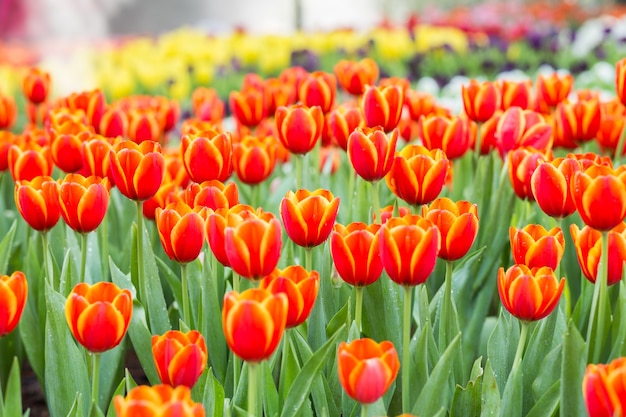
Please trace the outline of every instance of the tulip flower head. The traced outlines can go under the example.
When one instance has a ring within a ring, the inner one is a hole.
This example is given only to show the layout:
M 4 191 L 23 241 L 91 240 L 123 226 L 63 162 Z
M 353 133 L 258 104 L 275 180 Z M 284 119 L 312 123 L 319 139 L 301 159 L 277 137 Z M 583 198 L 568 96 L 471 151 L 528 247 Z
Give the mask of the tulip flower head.
M 79 174 L 68 174 L 60 183 L 58 190 L 58 199 L 61 215 L 68 226 L 78 233 L 88 233 L 96 230 L 103 220 L 108 208 L 109 202 L 109 184 L 108 180 L 93 176 L 85 177 Z
M 355 95 L 362 95 L 368 85 L 374 85 L 378 79 L 379 73 L 379 68 L 376 62 L 371 58 L 365 58 L 359 61 L 340 60 L 334 67 L 334 72 L 341 87 L 350 94 Z
M 17 271 L 9 276 L 7 275 L 0 276 L 0 338 L 12 332 L 18 324 L 27 301 L 28 291 L 28 283 L 26 277 L 23 272 Z
M 147 141 L 137 144 L 131 141 L 124 141 L 116 144 L 110 152 L 110 162 L 112 178 L 115 185 L 124 196 L 132 200 L 139 201 L 147 200 L 156 194 L 162 183 L 165 173 L 165 160 L 158 142 Z
M 192 135 L 184 135 L 181 140 L 181 153 L 184 166 L 191 180 L 198 183 L 211 180 L 218 180 L 224 182 L 229 178 L 233 171 L 232 158 L 233 147 L 230 133 L 218 133 L 214 131 L 208 131 Z
M 319 106 L 323 113 L 328 113 L 334 106 L 337 87 L 337 82 L 336 77 L 332 74 L 321 71 L 316 71 L 305 76 L 300 83 L 298 90 L 298 98 L 305 106 L 310 107 Z
M 589 364 L 586 369 L 582 385 L 582 389 L 586 407 L 589 416 L 598 417 L 608 417 L 623 416 L 626 411 L 626 357 L 620 357 L 607 364 Z
M 38 176 L 31 181 L 23 180 L 16 183 L 14 195 L 16 206 L 21 215 L 31 228 L 40 232 L 46 232 L 56 225 L 60 217 L 60 210 L 58 196 L 58 183 L 50 177 L 42 176 Z
M 368 127 L 380 126 L 386 132 L 392 131 L 399 123 L 404 102 L 403 91 L 400 87 L 391 85 L 386 87 L 381 88 L 373 86 L 368 86 L 365 90 L 361 99 L 361 109 L 364 117 L 365 123 Z
M 379 232 L 381 225 L 376 223 L 369 225 L 359 222 L 353 222 L 346 226 L 335 224 L 330 240 L 330 247 L 332 259 L 337 272 L 343 281 L 353 286 L 364 286 L 372 284 L 380 278 L 383 268 L 379 247 L 380 234 Z
M 598 276 L 599 266 L 602 251 L 601 246 L 601 232 L 588 226 L 579 229 L 577 225 L 573 224 L 570 227 L 571 236 L 576 250 L 577 258 L 583 274 L 590 282 L 595 283 Z M 622 222 L 608 232 L 608 274 L 607 279 L 608 285 L 614 285 L 621 281 L 623 274 L 624 262 L 626 262 L 626 223 Z
M 287 234 L 293 242 L 300 246 L 309 248 L 317 246 L 325 242 L 333 228 L 339 207 L 339 198 L 334 196 L 330 191 L 323 189 L 312 191 L 301 189 L 296 192 L 288 191 L 285 197 L 282 199 L 280 207 L 280 215 Z
M 23 80 L 22 87 L 22 91 L 29 102 L 36 105 L 46 101 L 50 90 L 50 74 L 38 68 L 30 68 L 27 72 Z
M 193 403 L 191 396 L 191 390 L 185 386 L 181 386 L 173 387 L 169 385 L 162 385 L 150 386 L 143 385 L 132 388 L 125 397 L 119 396 L 114 397 L 114 406 L 117 417 L 154 416 L 170 416 L 175 415 L 179 417 L 204 417 L 205 413 L 204 406 L 200 403 Z
M 533 197 L 543 211 L 548 215 L 555 218 L 564 218 L 574 213 L 576 209 L 570 190 L 570 184 L 574 173 L 581 170 L 580 164 L 574 158 L 557 158 L 551 161 L 540 161 L 532 174 L 530 183 Z
M 501 101 L 500 90 L 496 84 L 490 81 L 480 82 L 476 80 L 471 80 L 468 85 L 462 85 L 462 93 L 465 112 L 470 119 L 476 122 L 484 122 L 491 118 L 496 111 L 500 108 Z
M 184 202 L 174 202 L 167 205 L 164 209 L 156 208 L 155 215 L 155 219 L 161 243 L 166 253 L 170 259 L 183 264 L 193 261 L 199 256 L 205 241 L 204 230 L 204 222 L 203 214 L 207 210 L 199 205 L 198 209 L 193 209 Z
M 563 255 L 565 242 L 563 232 L 560 228 L 555 227 L 548 231 L 542 225 L 530 224 L 521 229 L 511 227 L 509 232 L 512 254 L 515 263 L 525 265 L 531 268 L 548 266 L 555 271 Z
M 299 104 L 288 107 L 279 107 L 275 115 L 278 137 L 283 146 L 292 153 L 297 154 L 305 154 L 312 150 L 321 136 L 324 124 L 324 115 L 320 106 L 308 107 Z
M 438 198 L 431 203 L 428 207 L 424 206 L 422 210 L 422 216 L 431 221 L 436 225 L 441 235 L 441 246 L 438 257 L 447 261 L 452 261 L 457 260 L 466 255 L 474 242 L 478 232 L 478 209 L 476 205 L 466 201 L 462 201 L 454 202 L 447 198 Z
M 394 159 L 398 134 L 398 129 L 393 129 L 388 135 L 379 127 L 375 128 L 357 128 L 348 136 L 347 151 L 350 162 L 358 175 L 365 180 L 370 182 L 377 181 L 385 177 L 391 169 Z
M 201 333 L 196 330 L 192 330 L 186 333 L 176 330 L 171 330 L 162 335 L 156 335 L 152 336 L 152 351 L 159 378 L 163 384 L 167 384 L 175 387 L 181 385 L 192 388 L 206 367 L 208 357 L 206 344 L 204 338 Z

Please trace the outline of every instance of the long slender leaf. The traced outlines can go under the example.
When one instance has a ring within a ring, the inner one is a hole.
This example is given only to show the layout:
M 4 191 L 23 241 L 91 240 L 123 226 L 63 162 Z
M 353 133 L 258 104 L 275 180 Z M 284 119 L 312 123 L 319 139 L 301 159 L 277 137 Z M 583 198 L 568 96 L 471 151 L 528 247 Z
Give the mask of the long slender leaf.
M 585 408 L 583 398 L 581 394 L 582 381 L 586 364 L 584 360 L 580 359 L 586 357 L 586 345 L 582 337 L 571 319 L 568 324 L 567 330 L 563 337 L 563 353 L 561 365 L 560 409 L 560 415 L 564 417 L 585 415 Z

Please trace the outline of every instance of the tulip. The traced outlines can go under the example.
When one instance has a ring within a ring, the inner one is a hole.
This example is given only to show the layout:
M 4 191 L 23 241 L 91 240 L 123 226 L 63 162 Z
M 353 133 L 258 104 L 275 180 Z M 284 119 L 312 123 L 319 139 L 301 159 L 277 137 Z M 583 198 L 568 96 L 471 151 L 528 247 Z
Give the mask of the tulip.
M 425 147 L 430 150 L 437 149 L 441 149 L 449 159 L 455 159 L 463 156 L 470 146 L 471 128 L 469 120 L 455 116 L 449 117 L 432 115 L 428 117 L 423 116 L 419 119 L 418 134 L 422 140 Z
M 236 174 L 240 181 L 246 184 L 255 185 L 260 183 L 267 179 L 272 173 L 276 165 L 277 139 L 271 136 L 259 137 L 251 136 L 247 136 L 233 146 L 233 163 Z
M 626 410 L 626 358 L 622 357 L 613 360 L 608 364 L 589 364 L 586 369 L 582 385 L 582 389 L 586 407 L 589 416 L 596 417 L 608 417 L 623 416 Z
M 530 268 L 525 265 L 514 265 L 505 272 L 502 266 L 498 272 L 498 290 L 503 306 L 514 316 L 521 320 L 526 322 L 539 320 L 549 315 L 557 305 L 565 284 L 565 278 L 559 281 L 550 267 Z
M 354 222 L 344 226 L 336 223 L 330 238 L 330 249 L 334 265 L 341 279 L 347 283 L 356 286 L 364 286 L 372 284 L 378 280 L 382 273 L 383 267 L 379 249 L 380 234 L 378 232 L 381 226 L 377 223 L 369 225 L 359 222 Z
M 260 124 L 262 120 L 266 117 L 265 101 L 264 90 L 257 88 L 247 88 L 240 91 L 232 91 L 229 96 L 229 105 L 234 118 L 241 124 L 248 127 L 254 127 Z
M 496 142 L 496 146 L 502 158 L 510 151 L 522 147 L 528 146 L 533 147 L 538 150 L 545 151 L 551 149 L 552 145 L 552 126 L 546 122 L 542 115 L 531 110 L 523 110 L 518 107 L 511 107 L 501 115 L 497 125 L 495 134 Z
M 530 183 L 533 197 L 543 211 L 548 215 L 557 219 L 564 218 L 575 212 L 576 208 L 570 192 L 570 184 L 573 177 L 574 173 L 581 170 L 580 164 L 574 158 L 557 158 L 551 161 L 540 161 L 532 174 Z
M 531 147 L 525 147 L 516 149 L 508 153 L 507 161 L 508 165 L 509 178 L 516 194 L 521 199 L 525 199 L 532 201 L 534 198 L 531 187 L 531 179 L 534 172 L 538 166 L 542 161 L 550 159 L 550 155 L 545 155 Z
M 471 247 L 475 240 L 478 232 L 478 209 L 476 205 L 466 201 L 461 201 L 455 202 L 447 198 L 438 198 L 431 203 L 430 206 L 423 206 L 422 211 L 422 216 L 431 221 L 437 226 L 441 236 L 441 246 L 438 257 L 447 261 L 455 261 L 465 256 Z
M 8 159 L 9 151 L 10 147 L 16 142 L 17 138 L 14 134 L 8 131 L 0 129 L 0 172 L 3 172 L 9 169 L 9 163 Z
M 15 271 L 10 276 L 6 275 L 0 276 L 0 338 L 12 332 L 18 324 L 27 301 L 28 291 L 28 282 L 23 272 Z
M 216 89 L 199 86 L 193 92 L 191 98 L 192 112 L 198 119 L 215 123 L 221 123 L 224 116 L 225 106 L 224 102 L 220 99 Z
M 75 339 L 91 353 L 100 353 L 111 349 L 119 344 L 126 333 L 132 316 L 132 296 L 129 289 L 121 289 L 111 282 L 99 282 L 93 285 L 82 283 L 77 284 L 68 296 L 65 307 L 65 314 L 68 325 Z
M 180 195 L 178 191 L 178 185 L 172 181 L 164 181 L 159 190 L 154 196 L 147 200 L 143 201 L 142 205 L 142 215 L 149 220 L 155 220 L 156 212 L 157 208 L 165 209 L 168 204 L 176 202 L 187 202 Z
M 277 108 L 283 106 L 295 105 L 297 92 L 293 86 L 285 83 L 278 78 L 270 78 L 265 81 L 264 86 L 266 111 L 268 115 L 274 115 Z
M 38 176 L 31 181 L 23 180 L 16 183 L 14 195 L 16 206 L 18 210 L 28 225 L 35 230 L 42 232 L 46 232 L 56 225 L 61 215 L 60 210 L 58 196 L 58 183 L 50 177 L 44 176 Z
M 159 123 L 158 117 L 152 110 L 143 110 L 133 109 L 128 112 L 128 118 L 129 120 L 127 134 L 128 138 L 132 141 L 139 144 L 145 141 L 152 142 L 156 142 L 160 141 L 163 131 L 162 127 Z
M 339 204 L 339 198 L 334 196 L 330 191 L 323 189 L 319 189 L 312 191 L 301 189 L 296 192 L 288 191 L 285 197 L 281 200 L 280 213 L 282 221 L 288 236 L 295 244 L 307 248 L 311 248 L 320 245 L 327 239 L 331 232 L 338 212 Z
M 199 209 L 195 210 L 183 202 L 174 202 L 167 205 L 165 209 L 157 208 L 155 212 L 155 218 L 160 240 L 166 253 L 170 259 L 182 264 L 190 262 L 196 259 L 199 255 L 202 249 L 204 242 L 204 221 Z
M 271 220 L 274 216 L 273 214 L 264 212 L 258 212 L 250 206 L 242 204 L 237 204 L 229 208 L 218 208 L 209 214 L 205 223 L 205 236 L 214 255 L 221 264 L 228 267 L 230 266 L 225 248 L 225 230 L 227 226 L 234 227 L 239 224 L 245 219 L 249 218 L 264 217 L 267 221 Z
M 525 110 L 533 108 L 533 104 L 532 82 L 529 80 L 520 81 L 500 80 L 498 86 L 500 90 L 501 100 L 501 109 L 506 110 L 512 107 L 519 107 Z
M 385 132 L 389 132 L 397 126 L 401 116 L 404 101 L 402 88 L 395 86 L 390 86 L 382 88 L 372 86 L 368 86 L 363 94 L 361 101 L 361 109 L 364 116 L 365 124 L 369 127 L 381 126 Z
M 191 183 L 182 191 L 182 200 L 186 202 L 190 207 L 195 207 L 200 206 L 209 208 L 215 211 L 221 208 L 231 208 L 239 203 L 239 196 L 237 184 L 233 182 L 229 182 L 225 184 L 217 180 L 204 181 L 200 184 L 196 183 Z
M 575 172 L 570 187 L 573 200 L 579 214 L 584 223 L 589 226 L 601 231 L 607 231 L 620 224 L 626 215 L 626 170 L 621 167 L 616 170 L 606 166 L 593 165 L 583 171 Z
M 12 97 L 0 94 L 0 130 L 6 129 L 10 129 L 13 125 L 16 119 L 17 115 L 17 109 L 15 101 Z
M 312 150 L 320 138 L 324 124 L 324 116 L 321 108 L 317 106 L 312 107 L 308 107 L 301 105 L 294 105 L 290 107 L 279 107 L 276 112 L 276 125 L 280 142 L 292 153 L 297 154 L 305 154 Z
M 36 143 L 30 143 L 23 148 L 17 145 L 11 145 L 8 151 L 8 163 L 12 178 L 16 182 L 23 180 L 32 180 L 38 176 L 51 176 L 54 165 L 50 154 L 50 150 L 49 146 L 41 146 Z
M 537 99 L 538 103 L 542 103 L 550 107 L 556 107 L 558 104 L 566 99 L 572 90 L 574 79 L 571 74 L 567 74 L 561 75 L 555 72 L 549 75 L 544 75 L 540 74 L 537 78 L 536 86 L 537 92 Z
M 131 389 L 125 397 L 119 395 L 114 398 L 114 406 L 117 417 L 131 417 L 142 416 L 165 417 L 171 416 L 184 417 L 205 417 L 205 412 L 203 405 L 192 401 L 190 388 L 183 386 L 173 387 L 169 385 L 158 385 L 150 387 L 145 385 L 141 385 Z
M 390 218 L 395 217 L 402 217 L 410 213 L 410 208 L 405 206 L 387 205 L 389 206 L 383 207 L 380 211 L 381 216 L 380 223 L 385 224 Z M 372 220 L 377 221 L 377 217 L 375 213 Z
M 547 230 L 541 225 L 530 224 L 521 229 L 513 227 L 509 228 L 510 243 L 514 261 L 517 264 L 522 264 L 532 269 L 546 266 L 556 270 L 563 255 L 565 245 L 563 231 L 557 227 Z
M 581 231 L 576 224 L 571 224 L 570 229 L 579 264 L 584 275 L 590 282 L 595 283 L 598 277 L 600 260 L 602 251 L 601 244 L 601 232 L 588 226 L 583 227 Z M 622 222 L 608 232 L 608 275 L 607 282 L 609 286 L 616 284 L 621 281 L 623 274 L 623 266 L 626 259 L 626 224 Z
M 577 143 L 590 140 L 596 137 L 600 128 L 602 117 L 599 100 L 596 98 L 584 101 L 580 100 L 574 103 L 564 102 L 558 104 L 555 113 L 555 122 L 557 126 L 557 132 L 561 133 L 556 137 L 560 140 L 555 140 L 555 146 L 575 147 Z
M 107 138 L 126 137 L 129 126 L 129 121 L 128 116 L 125 111 L 117 107 L 112 106 L 105 110 L 100 120 L 100 123 L 98 127 L 100 134 Z
M 347 150 L 349 135 L 358 127 L 364 127 L 363 117 L 359 108 L 353 107 L 340 106 L 326 115 L 326 126 L 328 127 L 331 140 L 344 150 Z
M 109 200 L 109 187 L 108 180 L 93 176 L 89 177 L 84 177 L 79 174 L 68 174 L 60 183 L 58 191 L 58 198 L 61 214 L 67 225 L 75 231 L 81 233 L 88 233 L 96 229 L 103 220 L 108 208 Z
M 616 70 L 615 75 L 615 79 L 616 93 L 619 99 L 624 106 L 626 106 L 626 58 L 622 58 L 616 62 L 615 67 Z
M 104 177 L 112 179 L 110 159 L 110 151 L 114 148 L 108 138 L 100 136 L 94 136 L 89 140 L 81 143 L 82 167 L 79 173 L 85 176 L 96 176 L 104 178 Z
M 600 146 L 602 151 L 614 156 L 617 155 L 623 156 L 626 152 L 626 146 L 618 151 L 619 142 L 623 129 L 626 124 L 624 116 L 625 115 L 603 114 L 599 129 L 597 133 L 597 141 Z
M 275 294 L 263 289 L 249 289 L 241 293 L 231 291 L 225 294 L 222 315 L 222 324 L 227 344 L 234 354 L 245 361 L 256 363 L 268 359 L 276 349 L 281 339 L 285 329 L 288 312 L 288 300 L 286 295 L 282 293 Z
M 164 177 L 165 161 L 164 157 L 161 152 L 161 147 L 158 142 L 147 141 L 137 144 L 131 141 L 122 141 L 115 145 L 110 152 L 110 162 L 112 178 L 115 185 L 122 194 L 131 200 L 140 201 L 146 200 L 155 195 L 160 187 Z
M 443 151 L 437 148 L 431 151 L 421 145 L 408 145 L 401 150 L 394 159 L 394 163 L 386 178 L 387 185 L 394 194 L 411 205 L 419 205 L 431 203 L 442 190 L 447 178 L 450 162 Z
M 161 335 L 152 335 L 152 352 L 157 371 L 160 379 L 162 383 L 175 387 L 180 386 L 193 387 L 206 367 L 208 355 L 205 340 L 201 333 L 196 330 L 191 330 L 186 333 L 176 330 L 171 330 Z
M 260 288 L 264 289 L 274 294 L 284 293 L 287 297 L 288 303 L 288 308 L 286 324 L 286 328 L 292 328 L 300 325 L 307 319 L 315 303 L 318 294 L 320 277 L 317 271 L 308 271 L 300 265 L 293 265 L 281 270 L 275 270 L 261 281 Z
M 226 181 L 232 173 L 233 168 L 232 163 L 232 140 L 230 134 L 224 133 L 214 134 L 214 132 L 202 132 L 196 135 L 183 135 L 181 142 L 181 153 L 184 166 L 191 180 L 199 183 L 212 180 Z
M 334 67 L 334 72 L 341 87 L 350 94 L 358 96 L 362 94 L 368 85 L 374 85 L 378 79 L 379 73 L 379 69 L 377 63 L 371 58 L 365 58 L 359 61 L 340 60 Z
M 358 175 L 365 180 L 370 182 L 374 182 L 384 178 L 391 169 L 394 159 L 398 134 L 398 130 L 394 129 L 390 134 L 386 134 L 379 126 L 375 128 L 357 128 L 349 135 L 347 146 L 347 151 L 350 162 Z
M 37 105 L 45 101 L 48 96 L 50 89 L 50 74 L 37 68 L 30 68 L 23 79 L 22 88 L 24 95 L 30 103 Z
M 86 130 L 76 133 L 58 133 L 52 130 L 51 135 L 50 154 L 55 165 L 63 172 L 68 173 L 78 172 L 82 167 L 83 163 L 82 148 L 83 143 L 91 139 L 92 133 Z M 85 130 L 88 127 L 84 126 Z
M 501 98 L 499 89 L 495 83 L 490 81 L 480 82 L 472 79 L 468 85 L 462 85 L 462 93 L 465 112 L 470 119 L 476 122 L 481 123 L 487 121 L 500 107 Z
M 426 117 L 436 112 L 436 105 L 434 96 L 428 93 L 413 90 L 409 90 L 405 91 L 404 98 L 404 103 L 408 110 L 412 120 L 418 121 L 422 116 Z
M 319 106 L 323 113 L 328 113 L 334 105 L 337 87 L 336 86 L 337 82 L 335 76 L 332 74 L 321 71 L 315 71 L 302 79 L 298 89 L 298 98 L 305 106 L 310 107 Z
M 339 379 L 344 390 L 350 397 L 362 404 L 370 404 L 375 402 L 385 394 L 397 376 L 400 366 L 398 355 L 393 344 L 389 341 L 384 341 L 380 343 L 368 338 L 354 340 L 349 343 L 341 342 L 338 348 L 337 356 Z

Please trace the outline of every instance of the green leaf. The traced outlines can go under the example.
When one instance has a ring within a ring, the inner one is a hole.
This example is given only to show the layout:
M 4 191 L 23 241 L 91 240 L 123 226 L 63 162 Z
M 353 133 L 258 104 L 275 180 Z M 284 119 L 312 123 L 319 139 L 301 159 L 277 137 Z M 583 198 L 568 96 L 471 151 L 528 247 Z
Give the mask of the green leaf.
M 541 364 L 539 373 L 532 383 L 532 394 L 534 399 L 538 399 L 553 386 L 556 381 L 560 379 L 561 375 L 561 362 L 563 345 L 559 344 L 547 354 L 544 353 L 544 359 Z
M 298 415 L 299 411 L 310 392 L 315 377 L 325 364 L 328 356 L 333 350 L 336 340 L 341 333 L 344 327 L 342 326 L 334 335 L 329 338 L 326 342 L 304 365 L 295 380 L 293 386 L 286 399 L 281 413 L 281 417 L 294 417 Z
M 224 401 L 225 397 L 224 390 L 213 374 L 212 369 L 209 367 L 207 375 L 202 403 L 207 414 L 214 417 L 222 417 L 225 407 Z
M 396 346 L 401 346 L 401 333 L 398 329 L 402 329 L 401 310 L 403 303 L 403 299 L 401 291 L 401 287 L 389 279 L 384 275 L 373 284 L 364 288 L 363 307 L 363 334 L 375 340 L 389 340 Z
M 281 359 L 279 383 L 280 400 L 284 400 L 291 388 L 294 381 L 301 369 L 297 357 L 293 344 L 291 341 L 291 332 L 298 330 L 287 329 L 286 330 L 283 336 L 281 347 Z
M 616 358 L 626 356 L 626 285 L 623 279 L 619 284 L 619 289 L 618 298 L 615 311 L 613 318 L 612 340 L 611 344 L 612 348 L 609 358 Z
M 559 408 L 559 396 L 561 381 L 557 380 L 545 393 L 534 405 L 526 416 L 527 417 L 537 417 L 554 416 Z
M 483 369 L 481 365 L 482 358 L 478 358 L 472 367 L 470 379 L 464 388 L 457 384 L 454 392 L 450 409 L 450 417 L 472 417 L 480 415 L 481 407 L 481 399 L 482 385 Z
M 99 405 L 103 411 L 109 404 L 120 379 L 122 379 L 124 371 L 124 363 L 126 356 L 126 345 L 123 340 L 118 346 L 102 353 L 99 383 Z
M 501 417 L 521 417 L 523 409 L 523 379 L 522 364 L 518 361 L 513 367 L 507 379 L 501 403 L 500 414 Z
M 3 410 L 0 410 L 0 415 L 3 417 L 22 417 L 22 402 L 21 389 L 20 366 L 18 358 L 14 356 L 8 379 L 5 393 L 4 394 L 4 401 Z M 2 391 L 0 388 L 0 397 L 2 397 Z
M 81 393 L 85 399 L 90 399 L 90 383 L 86 364 L 83 353 L 77 346 L 69 330 L 65 317 L 65 298 L 49 286 L 46 286 L 47 313 L 45 347 L 45 383 L 47 400 L 51 415 L 58 416 L 66 415 L 73 406 L 77 393 Z M 89 401 L 84 400 L 77 405 L 77 411 L 84 414 L 88 412 Z M 68 372 L 68 365 L 71 365 L 71 372 Z
M 137 387 L 138 385 L 128 369 L 125 369 L 125 378 L 124 376 L 125 383 L 125 387 L 126 393 L 130 392 L 133 388 Z
M 264 415 L 269 417 L 278 416 L 280 411 L 279 396 L 268 361 L 263 361 L 261 365 L 261 373 L 263 377 L 263 384 L 261 388 L 264 401 L 263 400 Z
M 585 407 L 581 391 L 582 383 L 586 364 L 583 358 L 586 358 L 586 344 L 572 320 L 569 320 L 567 330 L 563 337 L 563 353 L 561 365 L 560 409 L 561 416 L 578 416 L 585 415 Z
M 122 378 L 118 385 L 113 392 L 110 403 L 108 407 L 106 416 L 109 417 L 116 417 L 116 413 L 115 409 L 114 404 L 115 397 L 120 396 L 124 397 L 123 396 L 125 395 L 126 383 L 126 378 Z
M 442 395 L 443 387 L 447 385 L 447 380 L 453 364 L 453 359 L 461 339 L 461 335 L 457 335 L 451 342 L 433 369 L 416 402 L 412 409 L 414 414 L 429 415 L 433 415 L 438 412 L 441 407 L 447 407 L 449 399 L 447 395 Z
M 82 400 L 83 394 L 77 391 L 74 400 L 68 413 L 67 412 L 67 417 L 82 417 L 84 413 L 83 412 L 83 408 L 80 404 L 85 402 Z
M 501 403 L 499 390 L 490 360 L 488 359 L 485 366 L 483 380 L 481 398 L 481 417 L 495 416 L 500 414 L 499 413 Z
M 18 221 L 14 220 L 11 225 L 10 229 L 8 231 L 4 236 L 0 242 L 0 270 L 4 275 L 9 271 L 9 261 L 13 252 L 13 242 Z
M 516 320 L 511 318 L 510 314 L 506 313 L 501 310 L 497 323 L 489 339 L 487 348 L 488 352 L 488 357 L 491 362 L 500 392 L 504 392 L 504 387 L 508 378 L 517 346 L 520 332 L 518 324 Z

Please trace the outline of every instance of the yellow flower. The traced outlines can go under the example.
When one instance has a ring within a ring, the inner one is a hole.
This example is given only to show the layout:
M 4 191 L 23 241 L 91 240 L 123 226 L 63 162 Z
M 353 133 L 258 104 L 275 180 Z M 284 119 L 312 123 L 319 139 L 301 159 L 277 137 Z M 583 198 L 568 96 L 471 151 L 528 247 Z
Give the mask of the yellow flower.
M 451 27 L 439 27 L 427 25 L 417 25 L 414 31 L 415 37 L 416 51 L 422 53 L 427 52 L 433 49 L 442 47 L 447 45 L 457 52 L 464 53 L 468 51 L 468 40 L 467 36 L 462 30 Z

